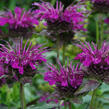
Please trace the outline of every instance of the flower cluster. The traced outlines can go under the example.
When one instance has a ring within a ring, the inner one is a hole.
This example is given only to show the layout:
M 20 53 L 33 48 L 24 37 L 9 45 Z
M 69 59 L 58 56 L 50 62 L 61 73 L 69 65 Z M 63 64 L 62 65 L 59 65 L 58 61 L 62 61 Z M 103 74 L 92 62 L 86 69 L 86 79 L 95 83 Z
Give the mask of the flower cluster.
M 69 33 L 71 34 L 66 36 L 70 36 L 69 39 L 70 41 L 74 35 L 74 32 L 80 30 L 81 30 L 85 31 L 84 27 L 84 23 L 83 23 L 85 20 L 84 11 L 81 12 L 80 9 L 78 12 L 78 10 L 81 6 L 82 5 L 78 6 L 78 5 L 73 6 L 71 5 L 64 9 L 64 5 L 60 2 L 57 1 L 56 4 L 56 8 L 53 7 L 50 3 L 46 2 L 38 3 L 34 3 L 34 5 L 39 7 L 39 9 L 36 9 L 37 17 L 38 18 L 41 20 L 45 19 L 47 22 L 47 29 L 49 33 L 56 36 L 57 34 L 61 36 L 63 39 L 63 34 L 61 33 Z M 68 39 L 68 38 L 69 37 L 65 38 Z
M 60 70 L 56 69 L 57 68 L 53 65 L 48 65 L 49 70 L 47 70 L 49 71 L 45 73 L 45 78 L 44 76 L 45 81 L 48 81 L 50 85 L 56 85 L 56 89 L 59 94 L 61 98 L 69 97 L 73 97 L 71 96 L 74 95 L 75 91 L 79 88 L 82 83 L 83 79 L 83 74 L 81 70 L 81 67 L 80 69 L 78 65 L 77 64 L 76 69 L 74 65 L 72 69 L 71 63 L 68 67 L 67 65 L 67 67 L 63 66 L 59 63 L 60 68 L 58 69 Z
M 32 77 L 36 72 L 36 66 L 37 66 L 42 62 L 46 62 L 46 60 L 44 56 L 42 54 L 47 51 L 43 48 L 41 48 L 41 45 L 37 45 L 32 47 L 31 48 L 32 44 L 31 42 L 28 46 L 28 40 L 26 43 L 24 47 L 23 48 L 22 40 L 19 46 L 20 47 L 12 48 L 8 43 L 8 47 L 7 47 L 2 44 L 0 44 L 1 45 L 0 52 L 0 73 L 1 77 L 3 75 L 7 76 L 7 79 L 11 78 L 12 80 L 12 78 L 16 80 L 20 80 L 22 76 L 23 77 L 29 77 L 27 76 Z
M 36 16 L 33 10 L 33 12 L 30 11 L 32 10 L 26 11 L 22 8 L 16 7 L 14 11 L 14 13 L 10 11 L 3 13 L 0 17 L 0 26 L 5 26 L 3 25 L 8 24 L 8 27 L 10 34 L 9 34 L 11 38 L 14 34 L 14 36 L 15 37 L 16 37 L 15 35 L 19 34 L 18 35 L 20 36 L 26 36 L 27 34 L 25 35 L 25 33 L 28 33 L 26 32 L 31 31 L 35 24 L 37 25 L 38 23 L 38 19 L 37 21 Z M 18 33 L 16 34 L 14 33 Z
M 93 47 L 91 47 L 91 46 L 87 41 L 85 44 L 83 43 L 76 45 L 81 48 L 82 52 L 83 53 L 78 54 L 75 58 L 76 60 L 80 60 L 80 61 L 83 65 L 84 67 L 85 65 L 85 69 L 86 75 L 92 78 L 94 78 L 102 81 L 109 82 L 109 72 L 108 74 L 109 68 L 109 45 L 105 43 L 103 43 L 102 47 L 99 49 L 97 45 L 92 42 Z

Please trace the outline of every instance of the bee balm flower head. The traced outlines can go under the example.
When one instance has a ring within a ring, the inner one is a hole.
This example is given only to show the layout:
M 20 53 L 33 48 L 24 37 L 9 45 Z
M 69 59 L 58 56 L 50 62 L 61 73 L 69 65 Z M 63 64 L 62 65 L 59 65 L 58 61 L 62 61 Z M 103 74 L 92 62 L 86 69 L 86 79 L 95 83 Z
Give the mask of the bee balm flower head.
M 59 65 L 59 69 L 57 69 L 54 65 L 50 65 L 48 66 L 49 68 L 48 72 L 45 73 L 45 81 L 48 81 L 50 85 L 54 85 L 56 86 L 56 90 L 58 94 L 59 94 L 61 98 L 70 97 L 74 95 L 75 91 L 79 88 L 82 83 L 83 79 L 83 72 L 82 74 L 80 67 L 79 69 L 78 64 L 75 69 L 75 66 L 71 67 L 71 65 L 66 67 L 61 65 L 60 63 Z
M 10 11 L 3 13 L 5 14 L 0 15 L 0 26 L 5 26 L 3 25 L 8 24 L 9 36 L 10 37 L 26 37 L 32 34 L 32 31 L 35 24 L 37 25 L 38 23 L 38 21 L 35 16 L 34 12 L 31 12 L 31 10 L 27 11 L 26 11 L 22 8 L 17 7 L 14 9 L 14 13 Z
M 81 48 L 82 52 L 83 53 L 78 54 L 75 58 L 76 60 L 80 60 L 80 61 L 83 65 L 85 68 L 85 72 L 86 72 L 85 74 L 89 77 L 102 81 L 107 82 L 109 82 L 109 45 L 105 43 L 103 43 L 101 48 L 99 49 L 97 45 L 92 42 L 92 44 L 91 44 L 87 42 L 86 43 L 86 44 L 83 43 L 76 45 Z
M 64 9 L 64 5 L 60 2 L 57 1 L 56 4 L 56 8 L 53 7 L 50 3 L 46 2 L 38 3 L 34 3 L 34 5 L 38 6 L 38 9 L 36 9 L 36 14 L 37 18 L 41 19 L 42 20 L 46 20 L 47 24 L 47 28 L 48 32 L 52 35 L 50 36 L 56 36 L 60 37 L 61 41 L 63 40 L 66 41 L 69 39 L 71 42 L 72 37 L 74 36 L 74 32 L 80 30 L 81 30 L 85 31 L 84 27 L 84 23 L 83 23 L 85 19 L 84 12 L 80 11 L 77 11 L 79 10 L 77 9 L 82 7 L 77 5 L 73 6 L 71 5 Z M 65 34 L 66 33 L 68 34 Z
M 41 45 L 37 45 L 32 47 L 32 43 L 31 42 L 28 46 L 28 40 L 26 43 L 24 47 L 23 48 L 22 40 L 19 46 L 20 47 L 12 48 L 10 44 L 8 44 L 8 47 L 5 46 L 1 44 L 2 49 L 1 47 L 0 50 L 1 50 L 0 53 L 0 61 L 1 65 L 0 68 L 2 69 L 2 73 L 1 71 L 0 74 L 6 75 L 8 78 L 12 78 L 16 80 L 20 80 L 23 76 L 23 78 L 26 77 L 30 77 L 35 76 L 33 75 L 37 73 L 37 66 L 42 62 L 46 62 L 46 60 L 44 56 L 43 55 L 44 52 L 46 51 L 45 48 L 41 48 Z

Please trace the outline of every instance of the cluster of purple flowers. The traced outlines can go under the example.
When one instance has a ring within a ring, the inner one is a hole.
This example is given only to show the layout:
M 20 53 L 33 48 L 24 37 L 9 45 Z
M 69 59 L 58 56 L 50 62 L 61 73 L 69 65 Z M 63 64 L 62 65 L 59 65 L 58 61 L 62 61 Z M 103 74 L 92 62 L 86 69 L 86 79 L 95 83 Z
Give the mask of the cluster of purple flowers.
M 38 3 L 34 3 L 35 6 L 39 6 L 37 7 L 39 8 L 34 11 L 28 10 L 30 11 L 26 11 L 22 8 L 16 7 L 13 12 L 11 11 L 5 12 L 1 15 L 0 16 L 0 26 L 4 26 L 4 25 L 8 24 L 8 28 L 9 32 L 8 36 L 13 38 L 14 40 L 15 38 L 14 43 L 17 42 L 16 46 L 12 46 L 8 43 L 7 42 L 8 47 L 2 44 L 0 44 L 1 48 L 0 49 L 0 76 L 1 84 L 8 81 L 12 80 L 13 81 L 21 81 L 22 78 L 35 76 L 33 75 L 38 72 L 37 71 L 37 66 L 42 62 L 46 62 L 46 58 L 42 54 L 46 52 L 45 48 L 43 48 L 39 45 L 31 47 L 32 43 L 31 42 L 28 46 L 28 40 L 26 43 L 24 47 L 23 48 L 23 43 L 22 41 L 19 43 L 18 39 L 21 39 L 23 37 L 28 37 L 27 33 L 32 31 L 34 25 L 38 25 L 38 19 L 47 21 L 47 27 L 50 32 L 55 34 L 59 34 L 67 32 L 67 33 L 71 33 L 70 36 L 69 41 L 72 38 L 75 31 L 81 30 L 85 31 L 84 26 L 84 19 L 85 21 L 84 11 L 81 11 L 77 8 L 81 8 L 81 5 L 75 5 L 73 6 L 71 5 L 64 9 L 64 5 L 60 2 L 56 1 L 56 8 L 53 7 L 50 3 L 46 2 Z M 70 66 L 65 67 L 60 64 L 60 70 L 56 69 L 55 65 L 49 66 L 51 65 L 47 66 L 50 68 L 48 72 L 45 73 L 45 75 L 44 79 L 49 82 L 50 85 L 56 85 L 56 89 L 60 94 L 62 98 L 66 96 L 70 97 L 71 94 L 75 94 L 73 93 L 79 88 L 82 83 L 83 79 L 83 73 L 77 64 L 76 68 L 70 64 Z M 17 36 L 17 41 L 16 40 L 15 42 L 16 38 Z
M 86 74 L 85 72 L 86 75 L 91 77 L 102 81 L 109 82 L 109 72 L 108 74 L 109 68 L 109 45 L 107 43 L 103 43 L 101 48 L 99 49 L 97 45 L 92 42 L 93 47 L 91 47 L 90 43 L 86 42 L 85 44 L 83 43 L 77 45 L 80 49 L 81 47 L 82 53 L 78 54 L 75 58 L 76 60 L 80 60 L 80 61 L 83 65 L 84 67 L 85 65 L 85 69 L 82 70 L 85 70 Z
M 84 76 L 82 71 L 80 67 L 79 69 L 79 67 L 77 64 L 76 69 L 74 65 L 73 68 L 71 63 L 68 67 L 67 65 L 67 67 L 63 66 L 59 63 L 59 70 L 53 65 L 48 65 L 49 70 L 47 70 L 49 71 L 45 73 L 45 78 L 44 76 L 45 81 L 48 81 L 50 85 L 55 85 L 56 87 L 57 92 L 59 93 L 60 97 L 65 98 L 65 97 L 69 97 L 73 95 L 74 95 L 74 93 L 79 87 L 82 83 L 83 79 L 83 75 Z
M 32 30 L 35 24 L 38 25 L 38 19 L 42 20 L 46 20 L 47 24 L 47 28 L 50 33 L 55 34 L 55 36 L 64 33 L 68 33 L 66 37 L 65 41 L 67 41 L 68 38 L 70 41 L 73 36 L 75 31 L 81 30 L 85 31 L 84 24 L 85 19 L 84 12 L 84 11 L 77 9 L 83 7 L 80 5 L 75 5 L 73 6 L 71 5 L 64 9 L 64 5 L 60 2 L 56 1 L 56 8 L 55 8 L 49 3 L 48 2 L 36 3 L 32 4 L 39 7 L 34 11 L 28 10 L 30 11 L 25 11 L 25 10 L 18 7 L 15 8 L 14 13 L 14 14 L 10 11 L 9 11 L 5 13 L 0 16 L 0 26 L 5 26 L 3 25 L 8 24 L 9 35 L 11 36 L 16 35 L 17 32 L 19 36 L 27 36 L 26 32 L 27 33 Z M 50 85 L 54 85 L 57 93 L 59 94 L 61 99 L 65 98 L 69 98 L 74 96 L 75 92 L 79 89 L 82 84 L 84 76 L 85 76 L 106 82 L 109 82 L 109 45 L 105 43 L 103 43 L 102 47 L 99 49 L 97 45 L 92 42 L 92 48 L 90 44 L 91 43 L 86 42 L 85 44 L 81 42 L 81 44 L 77 44 L 78 47 L 81 48 L 82 52 L 75 57 L 75 60 L 80 60 L 80 62 L 84 65 L 80 68 L 78 63 L 76 67 L 70 63 L 70 65 L 64 66 L 62 66 L 59 62 L 59 69 L 58 69 L 53 65 L 48 65 L 48 71 L 45 73 L 44 80 L 49 82 Z M 22 40 L 20 44 L 16 44 L 16 47 L 12 47 L 8 42 L 8 47 L 2 44 L 0 44 L 1 48 L 0 49 L 0 78 L 1 84 L 14 79 L 16 81 L 21 80 L 22 78 L 35 76 L 33 75 L 37 72 L 37 66 L 42 62 L 46 62 L 46 58 L 42 55 L 47 51 L 40 45 L 36 45 L 32 47 L 31 48 L 32 44 L 31 42 L 28 46 L 28 40 L 26 43 L 24 47 L 23 48 L 23 43 Z M 95 8 L 99 10 L 100 6 L 101 8 L 102 6 L 105 11 L 109 5 L 109 0 L 91 0 Z M 69 36 L 68 34 L 71 34 L 70 35 L 69 39 L 67 36 Z M 56 98 L 56 102 L 58 102 L 57 100 Z
M 20 80 L 21 77 L 26 77 L 30 76 L 30 77 L 37 73 L 36 66 L 37 66 L 42 62 L 46 62 L 46 60 L 44 56 L 42 54 L 47 51 L 43 48 L 41 48 L 41 45 L 37 45 L 32 47 L 31 48 L 32 44 L 31 42 L 28 46 L 28 40 L 26 43 L 24 47 L 23 48 L 22 40 L 18 48 L 16 45 L 16 48 L 12 48 L 10 44 L 9 43 L 7 48 L 5 45 L 1 44 L 0 45 L 1 46 L 0 51 L 0 73 L 1 77 L 2 75 L 6 76 L 6 79 L 11 79 Z

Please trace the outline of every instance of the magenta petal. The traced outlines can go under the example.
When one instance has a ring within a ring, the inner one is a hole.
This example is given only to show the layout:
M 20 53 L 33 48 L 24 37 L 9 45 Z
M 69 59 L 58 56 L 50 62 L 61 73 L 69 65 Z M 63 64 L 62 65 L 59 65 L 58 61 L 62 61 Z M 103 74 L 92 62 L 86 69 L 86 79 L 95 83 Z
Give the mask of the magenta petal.
M 84 66 L 89 66 L 91 64 L 92 60 L 92 58 L 88 57 L 87 56 L 83 62 Z
M 80 60 L 78 59 L 82 60 L 85 56 L 85 54 L 83 53 L 78 54 L 74 59 L 77 60 Z
M 54 81 L 49 81 L 49 85 L 53 85 L 57 82 Z
M 19 68 L 18 63 L 16 63 L 16 62 L 12 64 L 12 67 L 15 68 Z
M 103 21 L 107 24 L 109 24 L 109 18 L 107 18 Z
M 38 25 L 39 24 L 38 20 L 33 19 L 32 21 L 34 22 L 32 23 Z
M 105 60 L 105 61 L 109 66 L 109 55 Z
M 61 85 L 64 86 L 68 86 L 68 84 L 67 80 L 63 80 L 65 81 L 62 81 Z
M 23 67 L 19 67 L 19 73 L 22 74 L 23 74 L 24 70 L 23 71 Z
M 35 66 L 31 61 L 30 65 L 33 70 L 37 68 Z
M 0 17 L 0 26 L 4 26 L 7 22 L 8 24 L 8 19 L 3 17 Z
M 93 60 L 94 64 L 97 64 L 101 62 L 101 58 L 94 58 L 94 62 Z

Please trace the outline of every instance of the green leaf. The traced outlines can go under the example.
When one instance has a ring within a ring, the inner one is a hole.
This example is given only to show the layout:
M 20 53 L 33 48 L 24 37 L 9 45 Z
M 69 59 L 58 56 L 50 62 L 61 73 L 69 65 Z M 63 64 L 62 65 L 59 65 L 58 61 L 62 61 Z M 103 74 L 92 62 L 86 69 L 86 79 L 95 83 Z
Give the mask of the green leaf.
M 50 104 L 44 104 L 41 106 L 32 106 L 27 109 L 50 109 L 56 107 L 58 107 L 58 104 L 48 103 Z

